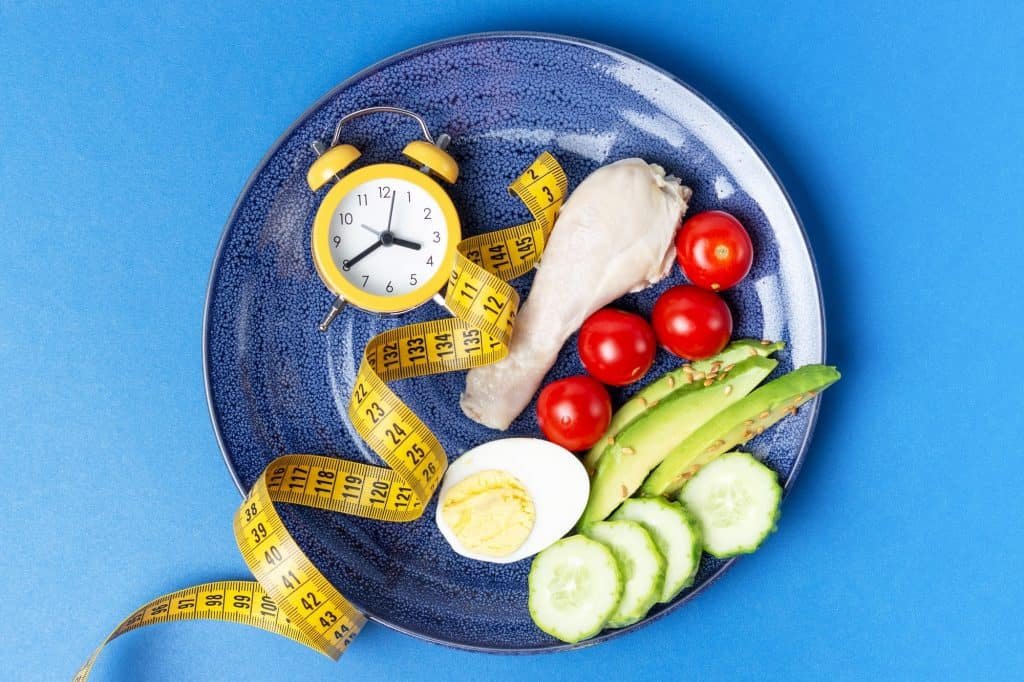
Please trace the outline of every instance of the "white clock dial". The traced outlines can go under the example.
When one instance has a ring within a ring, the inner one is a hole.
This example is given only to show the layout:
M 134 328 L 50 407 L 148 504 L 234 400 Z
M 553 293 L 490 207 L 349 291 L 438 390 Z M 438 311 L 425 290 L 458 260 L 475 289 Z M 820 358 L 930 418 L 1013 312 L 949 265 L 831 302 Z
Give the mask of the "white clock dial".
M 368 293 L 380 296 L 399 296 L 418 289 L 434 275 L 444 262 L 448 244 L 448 228 L 441 208 L 429 193 L 417 184 L 397 178 L 377 178 L 359 185 L 343 197 L 331 219 L 329 234 L 332 258 L 336 266 L 350 283 Z

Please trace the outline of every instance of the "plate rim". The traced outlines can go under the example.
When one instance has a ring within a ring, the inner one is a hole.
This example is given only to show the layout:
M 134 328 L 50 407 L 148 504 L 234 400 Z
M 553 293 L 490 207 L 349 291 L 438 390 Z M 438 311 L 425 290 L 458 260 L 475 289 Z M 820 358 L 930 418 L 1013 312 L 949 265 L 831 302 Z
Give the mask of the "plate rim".
M 270 160 L 299 127 L 324 104 L 350 85 L 392 64 L 428 51 L 456 44 L 481 40 L 510 39 L 530 39 L 569 44 L 612 54 L 650 69 L 686 90 L 716 113 L 747 145 L 764 166 L 781 192 L 799 230 L 812 271 L 819 311 L 821 348 L 817 362 L 825 363 L 827 355 L 827 329 L 824 300 L 818 266 L 805 226 L 789 193 L 767 158 L 742 129 L 716 105 L 689 84 L 665 69 L 626 51 L 595 41 L 557 33 L 536 31 L 487 31 L 456 35 L 420 44 L 403 50 L 363 68 L 331 88 L 303 111 L 271 145 L 250 174 L 234 203 L 220 235 L 209 272 L 205 297 L 202 329 L 203 379 L 208 411 L 221 457 L 236 487 L 244 498 L 248 492 L 242 483 L 228 454 L 212 393 L 209 340 L 212 300 L 215 282 L 230 230 L 259 175 L 263 172 Z M 449 641 L 400 626 L 379 615 L 365 612 L 368 618 L 393 630 L 430 643 L 461 650 L 504 655 L 526 655 L 583 649 L 629 633 L 658 620 L 699 595 L 731 568 L 740 557 L 734 557 L 722 564 L 697 588 L 677 599 L 655 614 L 623 628 L 604 631 L 596 637 L 573 644 L 562 643 L 539 647 L 523 647 L 501 648 L 471 645 Z M 804 463 L 818 421 L 821 399 L 820 395 L 813 400 L 806 430 L 791 470 L 783 483 L 783 500 L 787 496 Z

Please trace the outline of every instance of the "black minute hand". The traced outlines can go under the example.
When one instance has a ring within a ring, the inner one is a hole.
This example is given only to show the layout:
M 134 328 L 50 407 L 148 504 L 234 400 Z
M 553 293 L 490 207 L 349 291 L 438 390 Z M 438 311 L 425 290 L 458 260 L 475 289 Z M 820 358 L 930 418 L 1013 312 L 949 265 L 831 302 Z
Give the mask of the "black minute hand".
M 382 242 L 378 240 L 351 259 L 342 262 L 343 270 L 348 271 L 357 263 L 377 249 L 384 245 Z

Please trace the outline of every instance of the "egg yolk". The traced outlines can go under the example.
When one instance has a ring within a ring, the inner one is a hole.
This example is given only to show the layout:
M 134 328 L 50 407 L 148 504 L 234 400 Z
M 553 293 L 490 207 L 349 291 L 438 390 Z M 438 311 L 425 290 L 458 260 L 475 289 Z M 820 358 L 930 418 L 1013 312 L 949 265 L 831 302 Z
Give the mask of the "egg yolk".
M 525 542 L 533 527 L 535 518 L 535 509 L 532 499 L 520 481 L 506 471 L 488 470 L 471 475 L 450 488 L 441 501 L 441 516 L 465 549 L 477 554 L 493 557 L 507 556 L 519 548 Z

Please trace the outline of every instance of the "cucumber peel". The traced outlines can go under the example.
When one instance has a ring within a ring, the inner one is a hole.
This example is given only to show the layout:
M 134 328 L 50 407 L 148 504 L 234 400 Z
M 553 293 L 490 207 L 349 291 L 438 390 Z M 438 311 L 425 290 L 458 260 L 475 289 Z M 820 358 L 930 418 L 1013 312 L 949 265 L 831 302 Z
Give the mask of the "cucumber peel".
M 605 545 L 581 535 L 573 535 L 555 543 L 541 552 L 534 558 L 528 578 L 528 607 L 534 623 L 543 631 L 565 642 L 576 643 L 597 634 L 614 612 L 622 596 L 623 582 L 617 561 L 611 551 Z
M 605 519 L 626 499 L 638 490 L 650 472 L 662 462 L 675 446 L 724 409 L 740 400 L 756 388 L 777 366 L 777 361 L 756 355 L 741 362 L 729 370 L 718 374 L 712 385 L 705 387 L 701 381 L 699 389 L 674 392 L 658 405 L 649 409 L 621 431 L 598 463 L 597 471 L 592 479 L 587 505 L 576 527 L 583 530 L 588 524 Z
M 666 561 L 648 532 L 637 522 L 622 520 L 601 522 L 590 525 L 585 532 L 586 536 L 603 544 L 609 548 L 617 561 L 624 584 L 623 592 L 615 612 L 608 619 L 606 627 L 621 628 L 636 622 L 645 616 L 649 610 L 661 597 L 665 577 Z
M 754 552 L 776 528 L 782 494 L 782 489 L 775 472 L 746 452 L 729 452 L 702 467 L 685 485 L 680 492 L 679 499 L 697 520 L 701 528 L 704 550 L 717 558 L 726 558 Z
M 612 521 L 625 520 L 638 522 L 648 532 L 666 561 L 665 576 L 659 602 L 669 602 L 683 589 L 692 584 L 699 566 L 702 544 L 699 525 L 681 504 L 660 498 L 634 498 L 623 503 L 611 518 Z

